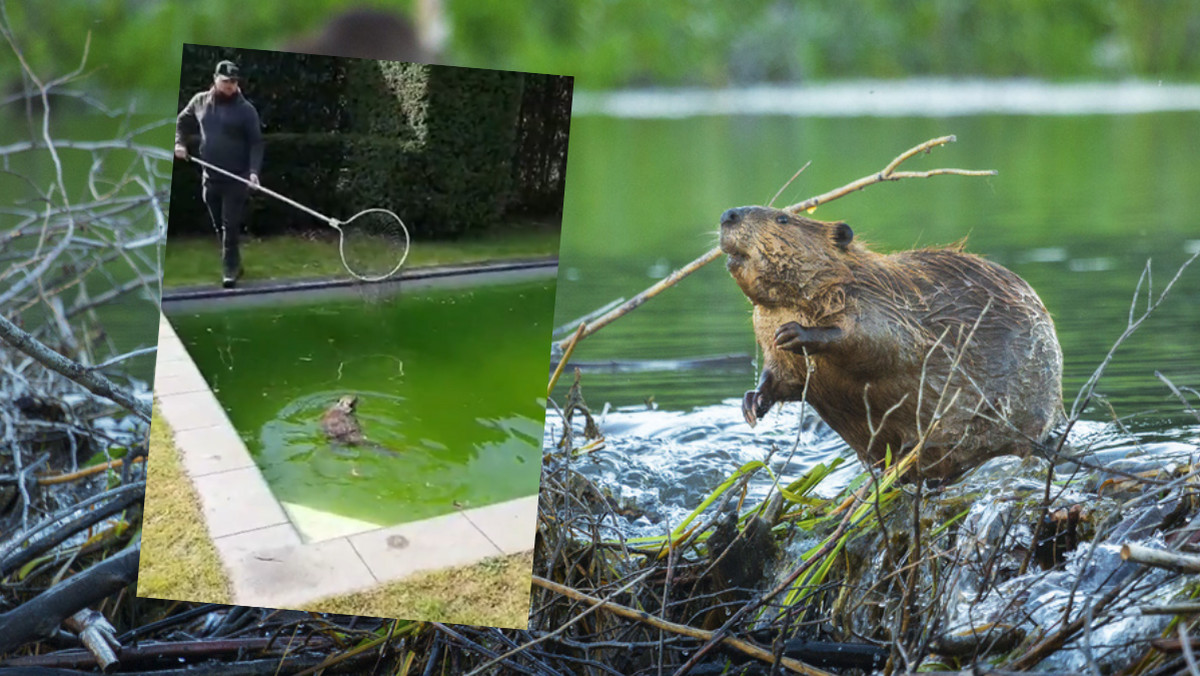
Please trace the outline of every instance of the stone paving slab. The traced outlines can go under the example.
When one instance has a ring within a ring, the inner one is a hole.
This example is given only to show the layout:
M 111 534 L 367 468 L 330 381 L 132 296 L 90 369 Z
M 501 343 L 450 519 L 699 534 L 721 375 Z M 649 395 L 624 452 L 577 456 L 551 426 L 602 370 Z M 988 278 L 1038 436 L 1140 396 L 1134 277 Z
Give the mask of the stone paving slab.
M 157 353 L 159 361 L 191 361 L 181 340 L 173 334 L 165 335 L 160 333 L 158 342 Z
M 420 571 L 445 568 L 470 564 L 502 553 L 490 541 L 461 514 L 455 513 L 359 534 L 348 538 L 376 578 L 390 580 L 399 579 Z
M 161 397 L 176 394 L 205 391 L 209 389 L 207 383 L 190 359 L 171 359 L 169 352 L 167 360 L 162 359 L 163 344 L 159 345 L 160 354 L 155 373 L 154 392 L 156 396 Z
M 238 566 L 243 558 L 263 550 L 273 550 L 300 546 L 302 543 L 294 527 L 289 522 L 215 538 L 214 542 L 226 565 L 232 568 Z
M 284 512 L 271 493 L 258 468 L 254 465 L 240 469 L 192 478 L 200 498 L 210 534 L 215 538 L 274 525 L 289 523 Z
M 315 600 L 371 587 L 378 583 L 346 538 L 340 538 L 319 543 L 273 549 L 263 549 L 243 555 L 231 568 L 235 599 L 238 604 L 269 607 L 296 607 Z
M 160 397 L 179 394 L 208 391 L 207 383 L 184 374 L 168 374 L 164 368 L 156 373 L 154 384 L 154 393 Z M 167 362 L 171 363 L 182 363 L 180 362 Z
M 172 429 L 177 433 L 193 429 L 211 427 L 222 424 L 229 425 L 224 411 L 210 391 L 203 391 L 182 393 L 158 397 L 162 412 L 170 421 Z
M 483 534 L 505 554 L 513 554 L 533 550 L 535 543 L 538 496 L 534 495 L 484 507 L 468 510 L 462 514 Z
M 192 478 L 199 478 L 212 474 L 247 468 L 256 468 L 255 463 L 238 434 L 226 424 L 219 424 L 211 427 L 191 429 L 176 433 L 175 440 L 181 454 L 184 467 Z

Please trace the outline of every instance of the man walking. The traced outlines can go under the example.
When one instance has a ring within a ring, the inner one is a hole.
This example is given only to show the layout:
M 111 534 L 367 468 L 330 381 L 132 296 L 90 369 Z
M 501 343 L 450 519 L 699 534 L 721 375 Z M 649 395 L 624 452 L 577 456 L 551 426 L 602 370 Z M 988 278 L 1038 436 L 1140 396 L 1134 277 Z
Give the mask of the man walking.
M 199 157 L 205 161 L 248 180 L 254 185 L 258 185 L 263 153 L 263 140 L 257 111 L 242 94 L 239 85 L 239 69 L 233 62 L 225 60 L 217 64 L 212 88 L 195 95 L 178 116 L 175 140 L 175 156 L 180 159 L 187 159 L 186 137 L 200 134 Z M 246 184 L 206 168 L 203 173 L 203 198 L 211 220 L 222 241 L 223 287 L 232 288 L 242 273 L 238 240 L 249 191 Z

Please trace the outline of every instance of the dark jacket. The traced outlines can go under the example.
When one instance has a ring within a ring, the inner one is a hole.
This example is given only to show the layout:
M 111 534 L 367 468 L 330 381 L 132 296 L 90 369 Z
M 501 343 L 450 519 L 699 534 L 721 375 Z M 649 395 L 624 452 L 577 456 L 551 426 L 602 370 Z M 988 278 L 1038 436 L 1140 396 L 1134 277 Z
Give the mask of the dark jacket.
M 177 118 L 175 142 L 179 145 L 186 145 L 186 137 L 200 134 L 199 158 L 244 178 L 260 173 L 263 154 L 263 141 L 259 117 L 256 110 L 240 91 L 229 101 L 220 101 L 211 89 L 194 95 Z M 204 169 L 204 182 L 233 183 L 237 182 L 222 174 Z

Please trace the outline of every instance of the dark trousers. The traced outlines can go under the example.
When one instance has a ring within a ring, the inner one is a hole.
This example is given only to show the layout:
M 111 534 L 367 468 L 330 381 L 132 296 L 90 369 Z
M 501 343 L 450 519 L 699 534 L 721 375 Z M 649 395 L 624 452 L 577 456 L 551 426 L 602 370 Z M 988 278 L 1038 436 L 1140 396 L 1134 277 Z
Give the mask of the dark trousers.
M 222 246 L 223 272 L 228 277 L 234 276 L 240 268 L 239 236 L 243 221 L 249 188 L 242 184 L 211 181 L 205 183 L 203 190 L 203 198 L 215 230 L 221 238 Z

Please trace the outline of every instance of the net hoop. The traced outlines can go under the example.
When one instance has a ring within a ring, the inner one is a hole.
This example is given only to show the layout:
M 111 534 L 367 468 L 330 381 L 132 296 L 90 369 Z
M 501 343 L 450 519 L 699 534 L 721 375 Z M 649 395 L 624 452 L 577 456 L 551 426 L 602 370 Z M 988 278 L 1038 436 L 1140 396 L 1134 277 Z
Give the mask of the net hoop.
M 399 216 L 389 210 L 381 208 L 371 208 L 359 212 L 344 221 L 338 221 L 334 219 L 329 219 L 329 225 L 339 232 L 339 253 L 344 267 L 350 275 L 363 282 L 377 282 L 384 281 L 392 277 L 400 270 L 407 258 L 410 247 L 410 237 L 407 228 Z M 369 213 L 382 213 L 394 218 L 399 225 L 404 234 L 404 253 L 394 267 L 385 274 L 377 276 L 370 276 L 362 275 L 354 271 L 347 261 L 344 250 L 345 233 L 342 227 L 350 224 L 355 220 Z
M 387 280 L 396 274 L 404 264 L 410 250 L 410 235 L 403 221 L 392 211 L 381 208 L 371 208 L 359 212 L 345 221 L 341 221 L 327 216 L 259 184 L 251 182 L 244 178 L 189 154 L 187 160 L 242 182 L 254 190 L 265 194 L 284 202 L 321 220 L 339 232 L 339 253 L 344 267 L 350 275 L 363 282 L 377 282 Z M 345 234 L 341 226 L 347 225 L 360 217 L 370 213 L 383 213 L 396 220 L 404 234 L 405 242 L 404 253 L 397 264 L 386 275 L 376 276 L 365 276 L 354 271 L 347 262 L 344 250 Z

